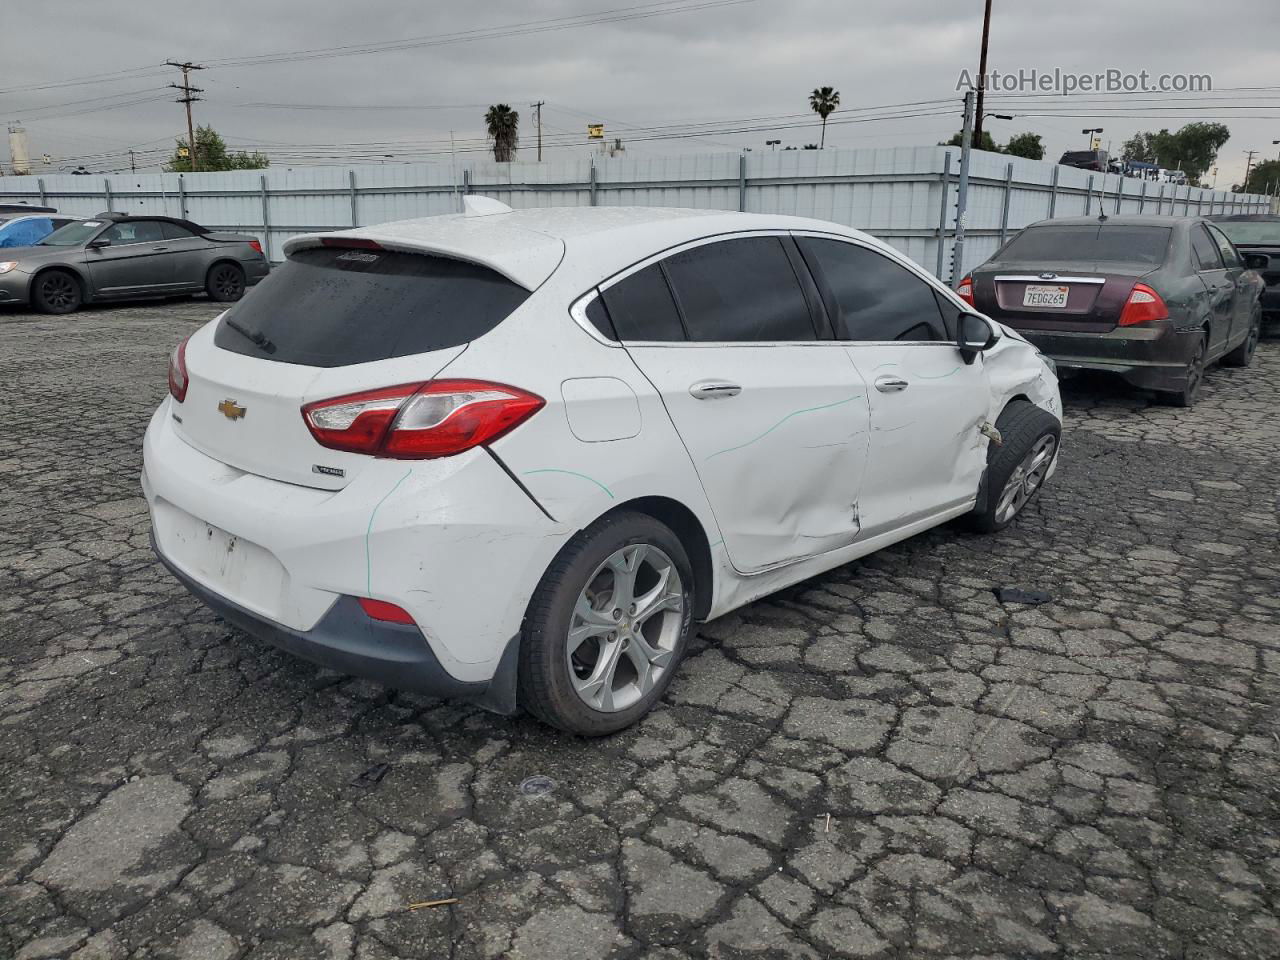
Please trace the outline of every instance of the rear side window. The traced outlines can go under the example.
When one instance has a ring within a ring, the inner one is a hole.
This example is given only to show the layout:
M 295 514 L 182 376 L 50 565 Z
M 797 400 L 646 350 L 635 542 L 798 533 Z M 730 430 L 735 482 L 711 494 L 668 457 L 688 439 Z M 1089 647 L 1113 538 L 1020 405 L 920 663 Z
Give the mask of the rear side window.
M 949 340 L 937 297 L 929 284 L 901 265 L 874 251 L 852 244 L 834 240 L 801 238 L 800 242 L 807 261 L 822 277 L 835 298 L 838 309 L 837 337 L 843 340 L 873 342 L 902 341 L 940 341 Z
M 1218 249 L 1203 227 L 1197 226 L 1192 228 L 1191 233 L 1193 255 L 1198 271 L 1205 271 L 1221 269 L 1223 265 L 1218 253 Z
M 229 351 L 295 364 L 336 367 L 428 352 L 461 345 L 494 329 L 530 296 L 527 290 L 486 267 L 443 257 L 387 251 L 322 247 L 297 251 L 230 310 L 215 332 L 215 345 Z M 236 325 L 266 338 L 274 349 L 272 353 L 235 329 Z
M 168 222 L 162 222 L 161 224 L 163 235 L 166 240 L 171 240 L 188 239 L 195 236 L 192 232 L 176 224 Z
M 1004 247 L 994 259 L 1002 261 L 1017 261 L 1055 263 L 1066 261 L 1131 262 L 1159 265 L 1164 262 L 1171 235 L 1171 228 L 1136 226 L 1089 224 L 1034 227 L 1027 228 Z
M 659 265 L 653 264 L 627 277 L 603 291 L 602 296 L 618 338 L 625 341 L 685 341 L 685 335 L 670 289 Z
M 817 339 L 808 305 L 780 237 L 749 237 L 715 242 L 678 253 L 662 261 L 679 302 L 690 341 L 712 342 L 811 341 Z

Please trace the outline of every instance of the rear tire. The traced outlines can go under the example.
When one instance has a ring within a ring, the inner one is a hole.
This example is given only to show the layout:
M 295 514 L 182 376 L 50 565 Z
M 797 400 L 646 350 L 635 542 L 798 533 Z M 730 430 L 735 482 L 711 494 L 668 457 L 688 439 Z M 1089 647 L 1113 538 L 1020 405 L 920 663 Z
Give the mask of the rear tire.
M 518 678 L 520 703 L 535 717 L 559 729 L 585 736 L 604 736 L 628 727 L 649 711 L 665 692 L 689 644 L 695 603 L 693 571 L 681 541 L 668 527 L 643 513 L 625 512 L 605 517 L 574 537 L 548 568 L 530 601 L 522 632 Z
M 1208 344 L 1208 337 L 1207 333 L 1201 337 L 1195 354 L 1189 361 L 1184 373 L 1184 387 L 1179 391 L 1157 391 L 1157 398 L 1162 404 L 1184 408 L 1192 407 L 1198 397 L 1204 376 Z
M 1241 367 L 1248 367 L 1252 362 L 1262 331 L 1262 317 L 1260 305 L 1255 305 L 1251 318 L 1250 326 L 1243 342 L 1223 357 L 1222 362 L 1224 366 Z
M 220 302 L 234 302 L 242 298 L 246 288 L 245 272 L 238 264 L 224 262 L 213 265 L 207 273 L 205 287 L 207 294 L 212 300 Z
M 67 314 L 76 311 L 83 304 L 83 292 L 78 278 L 64 270 L 47 270 L 34 279 L 30 302 L 40 311 L 49 314 Z
M 997 420 L 996 427 L 1001 436 L 1002 445 L 989 445 L 985 502 L 969 518 L 970 525 L 978 531 L 988 533 L 996 532 L 1008 526 L 1040 491 L 1058 451 L 1061 427 L 1057 418 L 1029 401 L 1015 399 L 1007 405 Z

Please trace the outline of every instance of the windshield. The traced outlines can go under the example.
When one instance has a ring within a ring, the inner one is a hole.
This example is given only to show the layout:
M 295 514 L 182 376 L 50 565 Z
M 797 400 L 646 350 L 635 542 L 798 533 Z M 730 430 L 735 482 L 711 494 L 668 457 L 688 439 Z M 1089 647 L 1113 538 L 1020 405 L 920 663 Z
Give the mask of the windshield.
M 103 221 L 82 221 L 69 224 L 55 231 L 41 241 L 40 245 L 63 246 L 74 246 L 82 244 L 94 236 L 103 225 Z
M 1163 264 L 1171 235 L 1171 227 L 1088 225 L 1035 227 L 1027 228 L 997 254 L 996 260 L 1052 263 L 1070 261 L 1145 263 L 1155 265 Z
M 1280 219 L 1275 220 L 1239 221 L 1214 221 L 1215 225 L 1221 229 L 1234 244 L 1241 245 L 1267 245 L 1280 246 Z

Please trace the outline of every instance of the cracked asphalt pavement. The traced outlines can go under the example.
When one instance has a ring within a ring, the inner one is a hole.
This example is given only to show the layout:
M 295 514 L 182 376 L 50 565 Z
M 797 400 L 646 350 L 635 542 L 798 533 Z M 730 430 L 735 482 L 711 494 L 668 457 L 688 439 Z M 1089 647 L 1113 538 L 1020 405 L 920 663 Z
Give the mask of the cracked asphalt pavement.
M 204 301 L 86 310 L 69 319 L 0 312 L 0 374 L 6 411 L 0 445 L 0 953 L 7 958 L 556 958 L 1009 957 L 1256 958 L 1280 956 L 1280 483 L 1280 344 L 1264 344 L 1251 370 L 1212 369 L 1195 410 L 1168 410 L 1098 380 L 1067 385 L 1064 463 L 1045 493 L 1013 528 L 992 538 L 943 527 L 705 625 L 663 706 L 632 730 L 599 742 L 331 674 L 267 648 L 224 623 L 185 592 L 151 556 L 139 483 L 141 432 L 165 388 L 165 358 L 175 342 L 218 311 Z M 992 589 L 1005 585 L 1049 592 L 1053 601 L 1037 607 L 998 603 Z

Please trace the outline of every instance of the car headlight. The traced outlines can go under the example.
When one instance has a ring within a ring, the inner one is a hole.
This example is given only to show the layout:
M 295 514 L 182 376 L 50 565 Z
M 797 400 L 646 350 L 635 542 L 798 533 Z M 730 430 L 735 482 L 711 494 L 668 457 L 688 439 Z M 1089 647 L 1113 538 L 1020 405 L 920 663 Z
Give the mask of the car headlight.
M 19 263 L 15 261 L 2 261 L 0 264 L 0 275 L 6 274 L 16 268 Z

